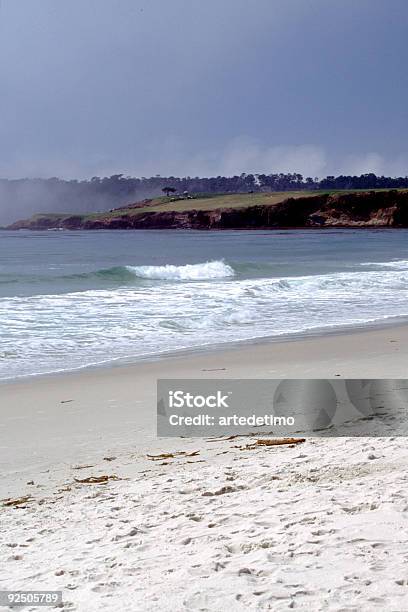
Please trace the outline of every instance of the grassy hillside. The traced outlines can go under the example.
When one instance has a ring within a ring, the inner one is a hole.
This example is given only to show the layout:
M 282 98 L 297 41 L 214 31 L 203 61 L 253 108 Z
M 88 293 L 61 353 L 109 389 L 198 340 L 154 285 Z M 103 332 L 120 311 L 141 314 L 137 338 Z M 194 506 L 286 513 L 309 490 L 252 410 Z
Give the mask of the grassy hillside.
M 65 213 L 42 213 L 35 215 L 28 220 L 29 223 L 45 220 L 55 222 L 55 226 L 67 219 L 75 219 L 78 224 L 88 221 L 109 221 L 109 219 L 134 218 L 149 212 L 182 212 L 195 210 L 200 211 L 212 211 L 218 209 L 242 209 L 251 206 L 272 206 L 290 198 L 306 198 L 323 195 L 359 193 L 368 192 L 364 190 L 347 190 L 338 191 L 321 190 L 309 191 L 293 191 L 258 193 L 212 194 L 195 195 L 190 199 L 179 199 L 165 196 L 152 199 L 108 211 L 85 214 Z M 404 189 L 398 190 L 378 189 L 369 192 L 385 192 L 408 191 Z
M 158 212 L 171 211 L 182 212 L 188 210 L 213 210 L 221 208 L 240 208 L 255 205 L 273 205 L 291 197 L 295 198 L 312 196 L 324 192 L 314 191 L 285 191 L 287 192 L 226 194 L 194 196 L 192 199 L 184 199 L 172 201 L 172 198 L 164 197 L 155 198 L 151 200 L 144 205 L 142 204 L 135 207 L 125 207 L 117 209 L 107 213 L 94 213 L 87 216 L 89 218 L 119 216 L 124 214 L 131 215 L 136 215 L 148 212 Z
M 289 198 L 309 197 L 324 194 L 343 193 L 352 193 L 367 190 L 330 191 L 324 190 L 304 191 L 290 191 L 262 193 L 256 193 L 216 194 L 196 195 L 191 199 L 184 199 L 172 201 L 172 198 L 166 197 L 159 197 L 149 201 L 144 205 L 142 203 L 128 207 L 119 208 L 109 212 L 87 214 L 86 218 L 94 218 L 120 216 L 124 214 L 131 215 L 136 215 L 148 212 L 168 212 L 172 211 L 181 212 L 194 209 L 207 211 L 222 208 L 241 208 L 256 205 L 272 205 L 277 204 Z M 372 191 L 390 191 L 387 189 L 369 190 Z
M 132 216 L 142 214 L 148 212 L 154 212 L 173 211 L 180 212 L 193 209 L 198 210 L 213 210 L 221 208 L 240 208 L 255 205 L 273 205 L 291 197 L 295 198 L 312 196 L 324 192 L 316 191 L 287 191 L 283 192 L 263 193 L 213 194 L 194 195 L 193 199 L 183 199 L 172 201 L 173 198 L 164 196 L 127 206 L 122 207 L 109 211 L 104 211 L 86 214 L 66 213 L 39 213 L 31 217 L 31 219 L 49 218 L 52 219 L 63 219 L 73 216 L 84 219 L 89 219 L 117 217 L 128 215 Z

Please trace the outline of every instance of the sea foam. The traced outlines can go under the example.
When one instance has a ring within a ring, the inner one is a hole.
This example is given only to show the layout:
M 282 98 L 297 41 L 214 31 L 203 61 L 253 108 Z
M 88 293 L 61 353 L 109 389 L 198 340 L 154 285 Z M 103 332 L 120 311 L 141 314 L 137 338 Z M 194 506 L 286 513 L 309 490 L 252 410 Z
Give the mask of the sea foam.
M 366 262 L 359 264 L 362 266 L 373 266 L 377 267 L 381 269 L 404 270 L 408 270 L 408 260 L 400 259 L 396 260 L 392 260 L 387 262 Z
M 169 264 L 158 266 L 125 266 L 128 271 L 134 273 L 136 277 L 155 280 L 206 280 L 228 278 L 233 277 L 235 273 L 232 267 L 221 260 L 209 261 L 202 263 L 181 265 L 179 266 Z

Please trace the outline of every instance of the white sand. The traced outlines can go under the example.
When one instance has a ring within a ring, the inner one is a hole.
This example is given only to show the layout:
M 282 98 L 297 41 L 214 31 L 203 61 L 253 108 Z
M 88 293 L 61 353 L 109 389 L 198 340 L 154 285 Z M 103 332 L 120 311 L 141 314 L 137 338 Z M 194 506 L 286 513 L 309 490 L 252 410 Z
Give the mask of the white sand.
M 347 439 L 310 440 L 293 448 L 281 447 L 240 450 L 234 447 L 246 443 L 243 439 L 226 442 L 184 442 L 186 451 L 200 450 L 199 457 L 170 459 L 165 466 L 145 459 L 129 457 L 73 472 L 71 479 L 101 474 L 131 475 L 131 479 L 100 485 L 70 484 L 71 490 L 60 492 L 22 508 L 2 511 L 0 588 L 62 589 L 66 610 L 105 611 L 268 610 L 404 611 L 408 609 L 408 452 L 404 439 Z M 134 474 L 133 462 L 139 463 L 139 474 Z
M 278 344 L 261 345 L 134 366 L 38 379 L 0 386 L 1 427 L 2 497 L 31 495 L 33 499 L 19 507 L 0 507 L 0 589 L 62 589 L 66 610 L 122 612 L 129 611 L 235 610 L 384 611 L 408 611 L 408 451 L 405 438 L 311 439 L 300 445 L 241 450 L 248 442 L 247 437 L 228 441 L 154 439 L 156 377 L 330 377 L 337 373 L 345 377 L 406 377 L 408 329 L 404 327 Z M 199 455 L 152 462 L 145 454 L 167 451 L 199 451 Z M 74 480 L 106 474 L 126 479 L 100 484 L 80 484 Z

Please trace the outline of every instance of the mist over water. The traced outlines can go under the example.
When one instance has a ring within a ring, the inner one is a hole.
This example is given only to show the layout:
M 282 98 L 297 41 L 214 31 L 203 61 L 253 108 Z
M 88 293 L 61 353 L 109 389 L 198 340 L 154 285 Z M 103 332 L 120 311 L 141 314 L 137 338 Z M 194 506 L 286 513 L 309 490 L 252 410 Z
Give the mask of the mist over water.
M 92 180 L 62 180 L 57 178 L 43 179 L 17 179 L 11 180 L 0 178 L 0 225 L 6 226 L 17 220 L 29 217 L 38 213 L 85 213 L 105 211 L 158 195 L 163 195 L 159 186 L 147 188 L 143 187 L 138 179 L 120 180 L 121 175 L 115 175 L 109 178 L 96 178 Z
M 267 232 L 189 232 L 185 231 L 93 232 L 2 232 L 0 244 L 0 379 L 71 369 L 114 361 L 130 361 L 171 351 L 205 347 L 238 341 L 380 323 L 408 315 L 408 230 L 334 230 Z

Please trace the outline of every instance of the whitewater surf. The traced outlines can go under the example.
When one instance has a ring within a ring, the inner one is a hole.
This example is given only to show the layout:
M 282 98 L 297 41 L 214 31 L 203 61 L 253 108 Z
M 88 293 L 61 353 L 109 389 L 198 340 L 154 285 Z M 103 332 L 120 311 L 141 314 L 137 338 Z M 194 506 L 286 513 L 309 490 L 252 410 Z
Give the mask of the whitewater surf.
M 2 234 L 3 255 L 0 275 L 0 379 L 74 369 L 112 362 L 130 361 L 180 350 L 206 348 L 227 343 L 308 333 L 379 324 L 408 316 L 408 263 L 407 232 L 326 232 L 283 232 L 279 234 L 256 234 L 249 232 L 233 232 L 200 234 L 177 232 L 139 232 L 136 238 L 125 232 L 65 234 L 41 232 L 28 235 Z M 26 248 L 30 253 L 30 264 L 20 265 Z

